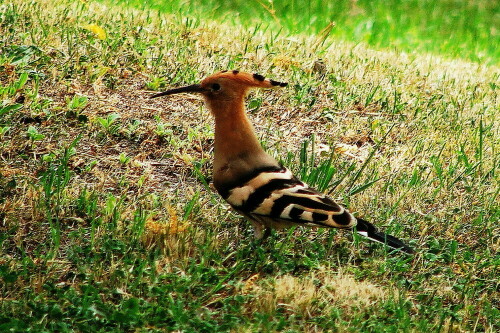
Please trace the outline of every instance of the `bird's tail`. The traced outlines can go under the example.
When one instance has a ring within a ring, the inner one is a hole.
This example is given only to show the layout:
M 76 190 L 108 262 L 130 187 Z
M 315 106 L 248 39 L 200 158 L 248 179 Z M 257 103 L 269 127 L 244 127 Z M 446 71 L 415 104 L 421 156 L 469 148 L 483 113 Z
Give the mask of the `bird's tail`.
M 397 238 L 379 231 L 377 229 L 374 225 L 367 221 L 359 218 L 357 218 L 358 223 L 357 224 L 356 229 L 359 234 L 373 241 L 379 242 L 385 244 L 390 247 L 397 250 L 410 254 L 414 254 L 415 252 L 412 248 Z

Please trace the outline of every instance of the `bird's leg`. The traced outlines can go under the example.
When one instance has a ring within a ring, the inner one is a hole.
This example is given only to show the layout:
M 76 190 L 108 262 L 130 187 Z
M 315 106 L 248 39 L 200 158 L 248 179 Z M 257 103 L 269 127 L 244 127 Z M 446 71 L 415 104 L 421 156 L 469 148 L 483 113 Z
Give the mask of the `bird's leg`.
M 254 236 L 257 240 L 261 240 L 266 238 L 269 235 L 266 235 L 267 231 L 268 228 L 264 228 L 266 227 L 261 223 L 252 219 L 250 219 L 250 221 L 254 228 Z
M 255 216 L 251 217 L 247 215 L 248 220 L 251 222 L 254 228 L 254 234 L 256 239 L 262 241 L 266 240 L 271 234 L 271 228 L 263 221 Z
M 262 237 L 261 240 L 264 240 L 268 238 L 271 234 L 271 229 L 270 227 L 266 227 L 265 229 Z

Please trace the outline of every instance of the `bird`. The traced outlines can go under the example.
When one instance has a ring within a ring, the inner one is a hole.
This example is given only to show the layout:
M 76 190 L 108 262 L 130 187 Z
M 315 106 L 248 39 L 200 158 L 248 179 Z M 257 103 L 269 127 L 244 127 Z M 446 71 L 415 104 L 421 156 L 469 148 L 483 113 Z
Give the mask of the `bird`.
M 151 95 L 151 99 L 180 93 L 201 94 L 208 108 L 215 119 L 214 157 L 213 164 L 213 185 L 222 198 L 238 213 L 245 217 L 254 226 L 254 234 L 257 239 L 266 239 L 270 234 L 272 229 L 281 229 L 297 226 L 319 227 L 345 229 L 352 229 L 362 236 L 376 242 L 385 244 L 390 248 L 409 254 L 415 254 L 414 249 L 396 237 L 379 231 L 372 223 L 354 215 L 327 195 L 316 190 L 300 180 L 287 168 L 282 165 L 263 149 L 255 133 L 254 128 L 245 111 L 245 97 L 252 88 L 267 88 L 286 87 L 288 83 L 268 79 L 261 75 L 234 70 L 226 70 L 208 76 L 199 83 L 172 89 Z

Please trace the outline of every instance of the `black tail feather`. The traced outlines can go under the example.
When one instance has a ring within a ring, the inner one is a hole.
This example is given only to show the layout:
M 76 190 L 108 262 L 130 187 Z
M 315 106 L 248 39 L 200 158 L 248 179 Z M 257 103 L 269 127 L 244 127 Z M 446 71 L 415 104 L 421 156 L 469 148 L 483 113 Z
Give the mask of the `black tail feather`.
M 374 225 L 367 221 L 359 218 L 357 218 L 358 223 L 356 227 L 357 232 L 361 235 L 371 240 L 385 244 L 390 247 L 397 250 L 410 254 L 414 254 L 415 252 L 413 249 L 400 240 L 393 236 L 384 233 L 377 230 L 377 229 Z

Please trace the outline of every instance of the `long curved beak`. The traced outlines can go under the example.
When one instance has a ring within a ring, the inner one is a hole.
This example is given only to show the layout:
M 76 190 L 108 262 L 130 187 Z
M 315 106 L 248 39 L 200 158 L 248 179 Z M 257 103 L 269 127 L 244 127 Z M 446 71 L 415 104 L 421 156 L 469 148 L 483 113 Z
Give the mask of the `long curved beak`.
M 155 94 L 149 97 L 151 98 L 155 98 L 163 96 L 181 93 L 198 93 L 206 91 L 204 90 L 206 89 L 202 88 L 200 84 L 193 84 L 193 85 L 167 90 L 167 91 Z

